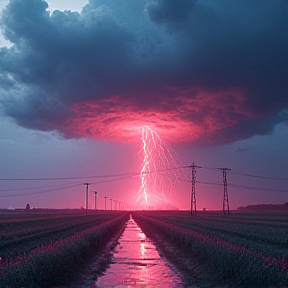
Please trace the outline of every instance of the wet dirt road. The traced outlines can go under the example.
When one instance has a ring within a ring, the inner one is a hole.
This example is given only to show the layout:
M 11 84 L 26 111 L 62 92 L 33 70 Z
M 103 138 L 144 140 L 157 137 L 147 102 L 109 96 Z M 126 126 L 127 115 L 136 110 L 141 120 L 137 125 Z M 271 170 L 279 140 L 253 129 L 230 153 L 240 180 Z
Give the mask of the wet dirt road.
M 174 266 L 167 261 L 164 257 L 160 255 L 152 241 L 148 238 L 146 236 L 132 218 L 130 218 L 126 225 L 125 229 L 113 251 L 112 263 L 105 272 L 103 276 L 100 277 L 95 281 L 89 279 L 93 279 L 93 276 L 86 278 L 86 283 L 77 287 L 88 288 L 95 287 L 99 288 L 114 287 L 120 288 L 129 287 L 159 287 L 163 288 L 167 287 L 185 287 L 181 279 L 181 275 Z

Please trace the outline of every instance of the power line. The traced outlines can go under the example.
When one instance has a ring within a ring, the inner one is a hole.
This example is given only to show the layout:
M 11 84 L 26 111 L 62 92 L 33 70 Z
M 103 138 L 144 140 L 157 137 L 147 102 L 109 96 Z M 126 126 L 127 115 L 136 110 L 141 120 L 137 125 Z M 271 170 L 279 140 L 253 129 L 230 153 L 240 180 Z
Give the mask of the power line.
M 70 187 L 69 185 L 73 185 L 71 186 L 74 187 L 74 184 L 77 186 L 81 184 L 67 183 L 66 184 L 62 184 L 45 186 L 41 186 L 25 188 L 7 189 L 1 189 L 0 192 L 10 192 L 23 191 L 41 189 L 52 188 L 57 187 L 61 187 L 66 186 L 63 188 Z M 91 184 L 100 184 L 114 182 L 123 180 L 138 176 L 139 175 L 133 176 L 135 175 L 131 176 L 124 177 L 108 180 L 101 181 L 91 182 Z M 54 189 L 56 190 L 50 190 L 52 191 L 56 191 L 59 189 Z M 23 195 L 25 194 L 20 194 Z
M 4 178 L 0 179 L 0 181 L 49 181 L 66 180 L 77 180 L 95 178 L 103 178 L 116 177 L 120 176 L 133 175 L 137 173 L 123 173 L 123 174 L 105 175 L 84 176 L 68 177 L 59 177 L 41 178 Z
M 256 175 L 242 173 L 236 172 L 230 172 L 230 174 L 232 174 L 242 176 L 257 178 L 272 180 L 288 181 L 288 178 L 275 177 L 271 177 Z
M 201 166 L 201 168 L 209 170 L 220 170 L 216 167 L 213 167 Z M 191 168 L 191 165 L 185 165 L 184 168 Z
M 17 194 L 4 195 L 0 195 L 1 198 L 8 197 L 24 196 L 29 195 L 34 195 L 48 193 L 62 190 L 66 189 L 71 188 L 82 185 L 82 182 L 81 184 L 77 183 L 79 184 L 72 184 L 67 186 L 67 184 L 57 185 L 47 186 L 42 187 L 43 190 L 43 188 L 56 187 L 60 187 L 62 188 L 43 191 L 27 193 Z M 92 184 L 100 184 L 114 182 L 124 180 L 129 178 L 131 177 L 121 177 L 123 178 L 111 179 L 113 180 L 100 181 L 89 183 Z M 40 189 L 40 187 L 36 187 L 32 188 L 28 188 L 16 189 L 0 190 L 0 192 L 7 192 L 24 191 L 31 190 Z
M 123 176 L 140 176 L 141 174 L 140 172 L 133 172 L 131 173 L 109 174 L 105 175 L 82 176 L 68 177 L 57 177 L 37 178 L 0 178 L 0 181 L 48 181 L 67 180 L 77 180 L 81 179 L 100 178 L 109 178 Z M 179 166 L 177 167 L 169 168 L 165 169 L 161 169 L 152 171 L 143 172 L 142 174 L 151 174 L 156 173 L 181 169 L 187 168 L 184 166 Z
M 272 180 L 288 181 L 288 178 L 282 177 L 271 177 L 260 175 L 251 174 L 243 173 L 232 170 L 229 171 L 231 172 L 227 172 L 230 174 L 242 176 L 257 178 Z M 213 170 L 218 170 L 218 168 L 214 167 L 200 166 L 204 169 Z M 190 166 L 185 166 L 186 168 Z
M 62 190 L 78 186 L 82 185 L 82 182 L 81 184 L 77 183 L 79 184 L 67 184 L 57 185 L 38 187 L 27 188 L 15 189 L 10 189 L 4 190 L 6 189 L 0 190 L 0 192 L 10 192 L 23 191 L 40 189 L 44 189 L 52 187 L 61 187 L 63 188 L 49 190 L 36 192 L 27 193 L 17 194 L 4 195 L 0 195 L 0 197 L 14 197 L 19 196 L 34 195 L 48 193 Z M 100 181 L 89 183 L 92 184 L 100 184 L 107 183 L 124 180 L 132 177 L 121 177 L 123 178 L 111 179 L 113 180 Z M 134 177 L 136 176 L 131 176 Z
M 82 183 L 80 184 L 76 184 L 68 186 L 63 187 L 58 189 L 54 189 L 43 191 L 27 193 L 17 194 L 4 195 L 0 195 L 0 198 L 17 197 L 25 196 L 29 195 L 33 195 L 49 193 L 58 191 L 66 189 L 71 188 L 78 186 L 83 185 Z
M 271 192 L 279 192 L 288 193 L 288 190 L 282 189 L 278 189 L 259 187 L 255 187 L 240 185 L 236 184 L 228 183 L 228 186 L 232 188 L 240 188 L 250 190 L 255 190 Z M 222 186 L 223 184 L 218 183 L 214 182 L 196 181 L 195 182 L 197 183 L 207 185 L 218 186 Z M 192 183 L 190 179 L 186 179 L 180 178 L 177 177 L 176 179 L 180 181 Z
M 288 190 L 282 189 L 267 188 L 261 187 L 253 187 L 241 185 L 235 184 L 231 184 L 230 182 L 229 187 L 240 188 L 240 189 L 255 190 L 271 192 L 279 192 L 288 193 Z
M 255 190 L 271 192 L 279 192 L 288 193 L 288 190 L 282 189 L 265 188 L 263 187 L 255 187 L 240 185 L 236 184 L 228 183 L 228 186 L 232 188 L 240 188 L 250 190 Z M 220 186 L 224 185 L 222 184 L 217 183 L 213 182 L 210 182 L 196 181 L 196 183 L 207 185 Z M 181 179 L 181 181 L 191 182 L 191 180 Z
M 24 181 L 59 180 L 71 179 L 98 178 L 119 177 L 119 178 L 106 180 L 101 181 L 91 182 L 91 184 L 101 184 L 119 181 L 124 180 L 131 178 L 140 176 L 140 173 L 133 172 L 135 173 L 108 174 L 104 175 L 85 176 L 73 177 L 44 178 L 13 178 L 0 179 L 0 180 L 7 181 L 11 180 L 16 181 Z M 0 198 L 7 197 L 18 197 L 29 195 L 33 195 L 58 191 L 74 187 L 81 185 L 81 184 L 66 183 L 64 184 L 45 186 L 25 188 L 11 189 L 4 189 L 0 190 L 0 192 L 11 192 L 32 190 L 41 189 L 47 189 L 49 190 L 34 192 L 18 194 L 2 195 L 1 194 Z M 229 183 L 228 186 L 230 187 L 242 189 L 263 191 L 272 192 L 280 192 L 287 193 L 288 190 L 282 189 L 276 189 L 260 187 L 254 187 Z M 288 178 L 273 177 L 269 177 L 257 175 L 247 174 L 236 172 L 229 171 L 228 173 L 231 174 L 250 177 L 267 179 L 274 180 L 288 180 Z M 191 168 L 191 164 L 190 166 L 179 166 L 171 168 L 157 170 L 145 172 L 147 174 L 151 174 L 165 172 L 169 171 L 182 169 Z M 199 181 L 195 181 L 195 183 L 203 184 L 205 185 L 222 186 L 223 184 L 212 182 Z M 182 181 L 191 183 L 191 179 L 185 179 L 174 176 L 178 181 Z M 214 170 L 219 168 L 207 167 L 202 167 L 200 168 Z M 56 187 L 60 187 L 56 189 L 48 189 Z M 173 175 L 164 175 L 170 177 Z M 126 176 L 124 177 L 120 177 L 118 176 Z
M 69 177 L 50 177 L 44 178 L 46 177 L 40 178 L 0 178 L 0 181 L 47 181 L 68 180 L 79 180 L 83 179 L 100 178 L 111 178 L 115 177 L 124 176 L 133 177 L 140 176 L 141 174 L 140 172 L 131 172 L 129 173 L 110 174 L 98 175 L 81 176 Z M 249 174 L 245 173 L 235 172 L 232 170 L 228 172 L 230 174 L 249 177 L 265 179 L 272 180 L 288 181 L 288 178 L 280 177 L 270 177 L 266 176 Z M 191 165 L 186 165 L 184 166 L 179 166 L 171 168 L 162 169 L 151 171 L 143 172 L 142 174 L 151 174 L 155 173 L 164 172 L 182 169 L 191 168 Z M 211 170 L 219 170 L 218 168 L 214 167 L 201 166 L 201 168 Z
M 98 181 L 96 182 L 92 182 L 89 184 L 101 184 L 114 182 L 124 180 L 131 178 L 133 178 L 137 176 L 140 176 L 138 175 L 134 176 L 130 176 L 118 178 L 109 180 Z
M 196 183 L 207 185 L 222 186 L 223 184 L 222 183 L 220 184 L 221 183 L 210 182 L 196 181 Z
M 43 189 L 52 188 L 56 187 L 60 187 L 69 185 L 73 185 L 76 183 L 67 183 L 63 184 L 53 185 L 45 186 L 41 186 L 25 188 L 8 189 L 1 189 L 0 192 L 7 192 L 24 191 L 30 190 Z

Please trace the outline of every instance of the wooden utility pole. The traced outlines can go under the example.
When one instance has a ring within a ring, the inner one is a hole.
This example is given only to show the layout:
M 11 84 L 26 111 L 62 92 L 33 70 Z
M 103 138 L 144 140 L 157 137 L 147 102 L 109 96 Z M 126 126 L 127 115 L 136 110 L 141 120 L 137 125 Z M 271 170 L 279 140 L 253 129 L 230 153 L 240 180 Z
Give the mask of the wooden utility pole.
M 95 196 L 95 210 L 97 210 L 97 193 L 99 192 L 95 191 L 94 190 Z
M 86 184 L 86 217 L 88 213 L 88 186 L 91 184 L 89 183 L 84 183 L 85 186 Z
M 104 196 L 105 200 L 105 212 L 106 210 L 106 198 L 108 197 Z

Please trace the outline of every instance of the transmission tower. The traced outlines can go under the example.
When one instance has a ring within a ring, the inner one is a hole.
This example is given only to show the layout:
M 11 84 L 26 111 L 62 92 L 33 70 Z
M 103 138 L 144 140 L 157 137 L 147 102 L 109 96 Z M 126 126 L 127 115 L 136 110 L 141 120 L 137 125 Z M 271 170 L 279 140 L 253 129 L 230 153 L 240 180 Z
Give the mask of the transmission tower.
M 226 212 L 228 216 L 230 214 L 229 205 L 228 195 L 227 182 L 227 171 L 231 171 L 231 169 L 225 168 L 219 168 L 220 171 L 221 169 L 223 176 L 224 191 L 223 200 L 223 214 L 226 215 Z
M 193 215 L 193 209 L 194 211 L 195 216 L 197 215 L 196 202 L 195 184 L 196 176 L 196 168 L 201 168 L 200 166 L 196 166 L 193 161 L 193 164 L 190 166 L 188 167 L 192 168 L 192 183 L 191 200 L 191 215 Z

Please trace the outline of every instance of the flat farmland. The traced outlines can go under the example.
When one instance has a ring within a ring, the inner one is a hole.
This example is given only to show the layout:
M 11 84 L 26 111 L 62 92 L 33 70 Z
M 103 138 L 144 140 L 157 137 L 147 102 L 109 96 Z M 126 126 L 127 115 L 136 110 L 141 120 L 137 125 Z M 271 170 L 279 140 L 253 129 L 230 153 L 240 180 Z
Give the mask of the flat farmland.
M 254 213 L 233 211 L 230 215 L 225 216 L 219 212 L 198 212 L 197 216 L 191 216 L 188 211 L 139 211 L 133 213 L 133 218 L 147 235 L 159 242 L 159 246 L 163 248 L 164 255 L 171 260 L 187 274 L 189 284 L 195 284 L 194 280 L 200 275 L 193 275 L 193 270 L 212 277 L 209 281 L 215 281 L 214 283 L 236 287 L 276 287 L 288 285 L 288 211 L 271 211 Z M 175 250 L 169 246 L 169 253 L 165 255 L 166 243 L 170 243 Z M 176 249 L 183 251 L 182 256 L 177 257 Z M 202 284 L 206 282 L 203 278 Z
M 191 216 L 189 211 L 132 211 L 132 216 L 145 234 L 154 241 L 159 251 L 179 269 L 187 286 L 204 287 L 288 287 L 288 211 L 245 212 L 232 211 L 230 215 L 225 216 L 220 212 L 198 212 L 197 216 Z M 112 239 L 118 239 L 124 228 L 130 213 L 122 211 L 88 211 L 88 216 L 84 210 L 33 210 L 28 213 L 21 211 L 0 211 L 0 287 L 38 287 L 69 286 L 69 281 L 81 273 L 92 257 L 105 257 L 105 245 Z M 102 267 L 100 262 L 99 267 L 99 276 L 107 267 L 107 263 Z
M 37 212 L 32 211 L 28 213 L 0 213 L 0 257 L 4 260 L 8 257 L 13 257 L 23 253 L 27 253 L 38 246 L 71 236 L 78 232 L 97 226 L 118 216 L 122 213 L 116 212 L 113 213 L 88 211 L 90 213 L 86 216 L 85 211 L 69 211 L 65 213 L 65 211 L 49 211 L 45 213 L 45 211 Z
M 77 274 L 89 260 L 91 253 L 100 252 L 114 235 L 121 230 L 128 219 L 129 215 L 127 212 L 113 211 L 88 211 L 87 217 L 85 211 L 81 210 L 58 210 L 52 211 L 38 210 L 33 210 L 28 213 L 23 211 L 19 212 L 13 211 L 1 211 L 0 217 L 0 287 L 45 287 L 51 285 L 59 285 L 63 283 L 70 277 Z

